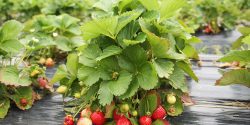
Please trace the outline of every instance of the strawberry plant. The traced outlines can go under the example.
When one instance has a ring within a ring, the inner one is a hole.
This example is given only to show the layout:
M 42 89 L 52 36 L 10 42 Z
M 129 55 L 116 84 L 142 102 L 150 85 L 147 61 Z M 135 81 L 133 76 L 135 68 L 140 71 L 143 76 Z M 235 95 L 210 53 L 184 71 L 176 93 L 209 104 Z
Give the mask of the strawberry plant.
M 189 4 L 185 7 L 179 17 L 181 19 L 189 26 L 193 28 L 195 30 L 200 30 L 204 32 L 209 34 L 212 33 L 216 34 L 223 30 L 225 31 L 234 29 L 238 21 L 241 20 L 240 17 L 247 9 L 245 8 L 249 8 L 249 4 L 250 4 L 248 0 L 219 0 L 221 1 L 213 0 L 189 0 Z
M 221 62 L 228 62 L 236 64 L 235 66 L 237 66 L 237 69 L 229 69 L 229 71 L 224 72 L 222 77 L 218 80 L 217 79 L 216 85 L 221 85 L 221 86 L 225 85 L 238 84 L 246 85 L 244 86 L 250 87 L 250 45 L 250 27 L 242 27 L 238 29 L 241 32 L 242 36 L 237 40 L 233 43 L 232 48 L 235 49 L 240 48 L 240 50 L 233 50 L 227 54 L 223 57 L 218 60 Z
M 167 116 L 179 116 L 183 111 L 183 102 L 180 97 L 188 94 L 188 88 L 186 81 L 185 73 L 197 81 L 197 78 L 190 66 L 190 59 L 197 59 L 199 58 L 195 49 L 193 48 L 192 44 L 200 40 L 190 34 L 189 29 L 184 25 L 176 20 L 173 16 L 186 4 L 186 0 L 163 0 L 160 5 L 158 0 L 136 0 L 132 1 L 122 0 L 119 2 L 113 2 L 106 0 L 102 0 L 93 5 L 99 10 L 103 12 L 93 16 L 95 18 L 87 22 L 81 27 L 83 37 L 87 43 L 75 49 L 76 51 L 68 55 L 66 64 L 60 65 L 51 81 L 52 84 L 59 81 L 60 85 L 58 92 L 62 93 L 64 97 L 74 97 L 65 103 L 65 111 L 71 113 L 75 116 L 82 110 L 89 107 L 93 113 L 90 117 L 94 124 L 103 125 L 103 122 L 113 121 L 114 122 L 127 122 L 127 118 L 133 124 L 139 123 L 139 116 L 143 124 L 149 124 L 153 123 L 155 119 L 165 118 Z M 80 99 L 75 97 L 75 93 L 81 93 Z M 170 102 L 166 101 L 167 95 L 171 95 Z M 164 121 L 159 120 L 158 123 L 164 123 Z M 153 120 L 151 117 L 153 113 Z M 114 110 L 116 115 L 113 114 Z
M 8 110 L 10 107 L 11 103 L 15 103 L 16 106 L 22 110 L 30 109 L 35 100 L 39 100 L 42 94 L 46 94 L 46 92 L 51 91 L 52 87 L 48 84 L 48 80 L 45 76 L 45 69 L 40 67 L 37 65 L 33 65 L 27 66 L 23 59 L 25 59 L 21 52 L 25 52 L 28 50 L 23 49 L 24 47 L 19 40 L 19 35 L 23 28 L 23 25 L 16 21 L 12 20 L 4 23 L 0 29 L 0 118 L 4 118 L 7 114 Z
M 24 30 L 23 37 L 21 40 L 22 44 L 24 44 L 27 49 L 30 50 L 25 58 L 26 59 L 30 61 L 30 63 L 38 63 L 47 67 L 51 67 L 54 65 L 55 61 L 59 61 L 63 59 L 67 56 L 67 53 L 71 51 L 78 46 L 81 46 L 83 43 L 82 37 L 81 39 L 80 34 L 81 33 L 80 28 L 78 24 L 80 20 L 74 17 L 65 14 L 57 16 L 51 15 L 50 16 L 40 15 L 35 16 L 32 20 L 27 21 L 25 24 Z

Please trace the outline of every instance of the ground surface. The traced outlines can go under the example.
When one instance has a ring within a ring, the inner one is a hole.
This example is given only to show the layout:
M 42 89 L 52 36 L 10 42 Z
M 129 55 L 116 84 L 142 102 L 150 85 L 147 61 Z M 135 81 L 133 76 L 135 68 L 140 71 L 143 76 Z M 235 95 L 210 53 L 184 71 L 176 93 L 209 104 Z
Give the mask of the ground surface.
M 201 55 L 201 59 L 203 60 L 203 66 L 199 68 L 200 67 L 194 67 L 194 70 L 200 80 L 199 83 L 196 83 L 192 80 L 188 80 L 191 95 L 196 102 L 196 105 L 192 106 L 186 107 L 184 112 L 181 116 L 173 118 L 174 117 L 168 117 L 172 125 L 235 125 L 250 125 L 250 107 L 247 107 L 243 104 L 250 103 L 250 89 L 242 86 L 237 85 L 220 87 L 214 85 L 215 81 L 221 76 L 218 71 L 218 69 L 213 62 L 219 57 L 212 55 Z M 56 94 L 51 95 L 47 96 L 42 100 L 38 102 L 29 110 L 25 111 L 21 111 L 15 108 L 12 108 L 5 119 L 0 120 L 0 125 L 62 125 L 63 117 L 64 117 L 62 100 L 61 96 Z M 199 37 L 205 41 L 203 44 L 199 44 L 198 47 L 207 45 L 211 45 L 210 41 L 220 45 L 228 45 L 238 37 L 238 33 L 234 33 L 228 36 L 226 35 L 208 36 L 202 35 Z M 46 73 L 51 76 L 55 69 L 48 69 L 50 70 Z

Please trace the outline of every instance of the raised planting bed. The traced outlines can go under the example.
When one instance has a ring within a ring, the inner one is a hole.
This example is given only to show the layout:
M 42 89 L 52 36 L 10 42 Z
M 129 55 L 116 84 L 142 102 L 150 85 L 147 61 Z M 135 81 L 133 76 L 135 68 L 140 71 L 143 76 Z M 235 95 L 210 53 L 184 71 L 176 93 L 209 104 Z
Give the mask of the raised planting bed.
M 238 85 L 228 86 L 222 86 L 224 87 L 214 85 L 215 81 L 221 77 L 215 64 L 214 65 L 215 60 L 219 58 L 218 56 L 210 55 L 201 55 L 202 62 L 202 67 L 192 67 L 200 80 L 199 83 L 196 83 L 192 80 L 188 80 L 189 87 L 191 96 L 195 100 L 196 104 L 192 106 L 187 106 L 183 114 L 177 117 L 168 117 L 168 119 L 172 125 L 222 125 L 227 124 L 242 125 L 246 125 L 250 124 L 250 97 L 249 88 L 242 86 Z M 61 125 L 64 117 L 62 96 L 57 94 L 53 94 L 46 97 L 39 101 L 29 110 L 25 111 L 21 111 L 16 108 L 11 108 L 6 118 L 1 120 L 0 121 L 0 125 Z M 47 70 L 47 76 L 52 78 L 52 74 L 56 71 L 52 68 Z

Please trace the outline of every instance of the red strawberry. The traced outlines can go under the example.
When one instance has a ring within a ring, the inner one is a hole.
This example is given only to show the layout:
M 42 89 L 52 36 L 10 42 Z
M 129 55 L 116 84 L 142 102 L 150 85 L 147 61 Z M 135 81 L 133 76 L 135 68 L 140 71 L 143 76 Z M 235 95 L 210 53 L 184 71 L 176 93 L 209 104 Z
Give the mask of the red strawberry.
M 94 125 L 104 125 L 104 124 L 106 120 L 104 116 L 104 113 L 99 111 L 95 111 L 97 112 L 92 113 L 90 117 Z
M 152 123 L 152 119 L 148 116 L 144 116 L 140 117 L 139 121 L 140 125 L 151 125 Z
M 168 121 L 164 119 L 162 120 L 164 123 L 164 125 L 170 125 L 169 121 Z
M 89 118 L 92 113 L 91 109 L 88 107 L 89 108 L 85 108 L 84 111 L 83 109 L 80 115 L 81 117 L 85 117 Z
M 80 118 L 77 123 L 77 125 L 92 125 L 92 121 L 88 118 Z
M 64 125 L 74 125 L 74 121 L 72 116 L 71 115 L 67 115 L 64 119 Z
M 159 107 L 154 111 L 152 115 L 152 119 L 156 120 L 157 119 L 163 119 L 167 114 L 165 109 L 160 105 L 161 106 L 157 106 Z
M 23 98 L 20 99 L 20 104 L 25 107 L 25 105 L 26 107 L 28 103 L 27 99 Z
M 123 117 L 121 118 L 117 121 L 116 125 L 131 125 L 130 119 L 129 121 L 126 117 Z
M 45 64 L 46 67 L 53 67 L 55 63 L 52 58 L 47 58 Z
M 113 118 L 116 122 L 117 121 L 122 118 L 127 118 L 122 114 L 118 114 L 118 110 L 116 108 L 113 112 Z
M 37 80 L 39 84 L 39 85 L 41 88 L 45 88 L 48 82 L 48 80 L 47 79 L 43 77 L 39 77 Z

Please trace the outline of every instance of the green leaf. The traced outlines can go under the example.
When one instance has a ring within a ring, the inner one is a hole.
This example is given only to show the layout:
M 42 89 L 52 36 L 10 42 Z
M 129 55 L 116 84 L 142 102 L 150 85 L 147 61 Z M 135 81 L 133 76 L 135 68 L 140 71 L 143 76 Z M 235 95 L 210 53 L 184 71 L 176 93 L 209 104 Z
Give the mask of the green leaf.
M 139 1 L 146 9 L 150 11 L 151 10 L 158 10 L 159 9 L 159 5 L 158 0 L 139 0 Z
M 23 27 L 23 26 L 20 22 L 13 20 L 12 20 L 5 22 L 2 26 L 2 27 L 0 31 L 1 32 L 0 34 L 2 34 L 2 38 L 0 38 L 0 42 L 3 41 L 12 39 L 16 39 L 21 31 L 22 31 Z
M 64 51 L 72 51 L 71 42 L 69 38 L 62 36 L 58 36 L 55 41 L 57 48 Z
M 7 114 L 10 107 L 10 100 L 7 98 L 0 97 L 0 119 L 5 117 Z
M 140 28 L 138 21 L 133 21 L 131 22 L 126 26 L 122 29 L 121 30 L 118 34 L 117 37 L 118 42 L 121 46 L 125 48 L 126 46 L 123 42 L 125 39 L 128 40 L 134 39 L 133 38 L 136 34 L 137 36 L 137 33 Z
M 238 70 L 234 70 L 224 73 L 223 75 L 220 79 L 216 81 L 216 85 L 222 86 L 236 84 L 240 84 L 246 86 L 250 88 L 250 70 L 246 69 L 236 69 Z
M 130 84 L 129 87 L 130 88 L 126 91 L 127 92 L 120 96 L 121 99 L 131 98 L 130 97 L 134 96 L 137 91 L 138 91 L 139 87 L 138 81 L 135 79 L 133 79 Z
M 140 33 L 136 38 L 135 40 L 130 40 L 124 39 L 123 41 L 126 46 L 133 45 L 145 42 L 146 38 L 146 35 L 144 33 Z
M 20 72 L 17 68 L 13 66 L 8 66 L 10 67 L 5 67 L 0 70 L 0 82 L 6 85 L 21 86 L 28 86 L 32 84 L 32 83 L 29 77 L 29 74 L 24 72 Z
M 165 19 L 170 17 L 174 15 L 176 12 L 178 10 L 185 5 L 186 5 L 186 1 L 184 0 L 163 0 L 160 5 L 160 11 L 161 19 L 160 19 L 161 21 L 165 20 Z
M 95 19 L 84 24 L 82 27 L 83 36 L 85 40 L 89 40 L 93 38 L 95 38 L 101 35 L 105 35 L 111 38 L 115 39 L 115 35 L 116 29 L 118 22 L 118 18 L 116 15 L 115 17 L 103 18 L 99 19 Z
M 182 113 L 184 109 L 183 103 L 181 99 L 178 97 L 176 99 L 176 103 L 173 105 L 168 103 L 164 103 L 165 109 L 167 110 L 167 114 L 170 116 L 177 116 L 181 114 L 182 114 Z M 171 112 L 171 108 L 172 109 L 174 109 L 172 111 L 175 111 L 173 112 Z
M 96 68 L 89 67 L 85 66 L 81 66 L 78 70 L 78 74 L 77 74 L 80 81 L 83 81 L 85 85 L 90 86 L 91 86 L 97 82 L 98 80 L 99 82 L 100 74 L 100 73 L 98 69 Z
M 81 53 L 83 54 L 79 57 L 79 63 L 83 64 L 83 65 L 91 67 L 95 67 L 97 65 L 96 58 L 102 53 L 101 50 L 98 45 L 94 44 L 92 44 L 88 45 Z
M 153 50 L 153 55 L 159 58 L 165 58 L 167 57 L 167 53 L 170 47 L 170 41 L 164 38 L 159 37 L 155 35 L 156 34 L 150 32 L 150 31 L 146 29 L 146 25 L 144 21 L 142 20 L 139 21 L 139 22 L 143 32 L 147 34 L 147 38 L 151 46 L 152 52 Z
M 17 106 L 19 108 L 23 110 L 28 109 L 30 109 L 32 107 L 34 100 L 33 96 L 33 92 L 32 87 L 20 87 L 16 89 L 16 93 L 10 96 L 11 100 L 13 100 Z M 23 97 L 24 98 L 27 100 L 28 104 L 25 106 L 21 105 L 20 101 Z
M 120 47 L 112 45 L 113 46 L 110 46 L 104 49 L 102 54 L 100 54 L 100 56 L 95 59 L 98 61 L 99 61 L 105 58 L 115 55 L 119 54 L 123 51 L 122 50 Z
M 132 74 L 128 73 L 130 72 L 125 71 L 121 71 L 119 74 L 119 75 L 118 79 L 114 81 L 110 81 L 108 82 L 109 86 L 109 89 L 112 94 L 116 96 L 119 96 L 125 93 L 127 90 L 129 86 L 132 79 Z
M 102 82 L 100 85 L 100 90 L 99 88 L 98 95 L 99 95 L 98 98 L 100 101 L 99 102 L 102 106 L 109 105 L 113 100 L 113 95 L 109 90 L 109 84 L 106 82 Z
M 184 92 L 188 92 L 187 84 L 186 84 L 184 72 L 178 67 L 176 66 L 175 65 L 173 73 L 170 75 L 169 80 L 170 85 L 176 89 L 179 89 L 183 91 Z
M 239 37 L 236 41 L 232 43 L 232 49 L 236 49 L 241 47 L 243 45 L 242 40 L 244 37 L 245 36 L 240 36 L 242 37 Z
M 141 88 L 145 89 L 143 90 L 148 90 L 152 89 L 157 86 L 158 78 L 157 74 L 153 66 L 150 62 L 147 62 L 143 64 L 139 67 L 138 68 L 138 72 L 137 77 L 136 77 L 139 84 Z
M 72 53 L 68 55 L 67 60 L 67 64 L 66 62 L 67 69 L 71 75 L 76 76 L 77 75 L 78 67 L 78 55 L 76 53 Z
M 250 34 L 250 27 L 241 27 L 239 28 L 238 29 L 238 30 L 241 34 L 245 36 Z
M 147 93 L 145 97 L 142 98 L 139 104 L 139 115 L 142 116 L 146 115 L 147 111 L 148 112 L 154 113 L 153 112 L 161 103 L 160 95 L 155 91 L 151 91 Z
M 231 62 L 235 61 L 244 62 L 250 62 L 250 55 L 249 57 L 250 53 L 250 50 L 234 50 L 236 51 L 232 51 L 227 54 L 223 57 L 219 59 L 219 61 L 224 62 Z
M 133 46 L 130 46 L 125 49 L 124 50 L 122 54 L 122 55 L 126 56 L 129 60 L 130 61 L 135 65 L 138 65 L 144 63 L 147 59 L 146 51 L 141 47 L 137 45 Z
M 245 37 L 242 39 L 242 43 L 249 44 L 250 46 L 250 33 L 249 35 Z
M 118 0 L 101 0 L 97 2 L 92 6 L 95 7 L 104 11 L 108 12 L 112 11 L 113 6 L 117 3 L 118 3 Z
M 172 73 L 174 69 L 174 64 L 172 62 L 165 59 L 158 59 L 154 61 L 153 64 L 157 72 L 159 77 L 162 78 L 169 78 L 170 74 L 172 74 Z
M 190 66 L 190 65 L 183 61 L 180 61 L 176 62 L 176 65 L 184 71 L 192 78 L 197 82 L 198 82 L 198 78 L 195 74 Z
M 124 13 L 123 14 L 119 16 L 118 21 L 118 23 L 116 29 L 116 33 L 117 35 L 122 28 L 123 28 L 132 21 L 136 19 L 141 15 L 142 11 L 136 10 L 132 10 L 134 11 L 131 11 Z
M 185 44 L 185 48 L 182 50 L 185 55 L 189 58 L 193 58 L 194 59 L 199 60 L 199 58 L 198 53 L 194 47 L 189 44 Z
M 121 12 L 126 6 L 132 2 L 134 1 L 132 0 L 123 0 L 119 2 L 118 7 Z
M 61 80 L 66 77 L 68 76 L 66 75 L 68 75 L 66 66 L 64 64 L 59 66 L 58 67 L 56 72 L 50 81 L 50 83 L 51 85 Z
M 19 53 L 22 48 L 24 47 L 18 40 L 14 39 L 10 39 L 8 40 L 7 40 L 0 42 L 0 50 L 3 50 L 9 53 Z

